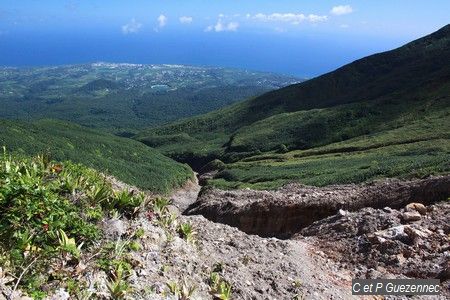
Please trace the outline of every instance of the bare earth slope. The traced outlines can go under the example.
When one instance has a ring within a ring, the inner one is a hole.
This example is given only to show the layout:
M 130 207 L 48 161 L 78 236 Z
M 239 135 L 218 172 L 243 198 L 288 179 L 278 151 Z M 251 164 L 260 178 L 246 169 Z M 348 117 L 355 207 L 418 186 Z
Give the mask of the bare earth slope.
M 205 189 L 201 192 L 198 200 L 187 209 L 186 214 L 201 214 L 213 221 L 224 223 L 240 228 L 244 232 L 266 236 L 288 237 L 316 221 L 335 214 L 341 209 L 355 211 L 366 207 L 381 208 L 388 206 L 392 208 L 400 208 L 412 202 L 418 202 L 429 204 L 447 199 L 450 195 L 450 175 L 410 181 L 403 181 L 392 179 L 358 185 L 354 184 L 329 186 L 320 188 L 295 184 L 291 184 L 275 191 L 238 190 L 234 191 L 226 191 L 210 188 Z

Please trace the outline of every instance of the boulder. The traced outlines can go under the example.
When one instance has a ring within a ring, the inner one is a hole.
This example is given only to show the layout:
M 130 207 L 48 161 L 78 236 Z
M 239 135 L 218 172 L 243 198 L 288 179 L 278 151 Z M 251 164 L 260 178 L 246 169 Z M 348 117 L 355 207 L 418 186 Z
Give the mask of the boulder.
M 415 202 L 411 203 L 406 206 L 406 210 L 410 212 L 415 212 L 415 211 L 421 214 L 421 215 L 425 215 L 427 213 L 427 209 L 423 204 Z
M 412 222 L 421 220 L 421 214 L 419 212 L 415 211 L 407 211 L 402 214 L 401 217 L 404 222 Z
M 377 239 L 379 241 L 383 242 L 387 240 L 397 240 L 404 241 L 409 239 L 409 235 L 405 232 L 405 228 L 409 227 L 410 226 L 401 225 L 400 226 L 396 226 L 385 230 L 375 232 L 374 235 Z
M 421 228 L 420 229 L 411 227 L 412 226 L 405 226 L 404 231 L 410 238 L 428 238 L 432 233 L 430 230 Z

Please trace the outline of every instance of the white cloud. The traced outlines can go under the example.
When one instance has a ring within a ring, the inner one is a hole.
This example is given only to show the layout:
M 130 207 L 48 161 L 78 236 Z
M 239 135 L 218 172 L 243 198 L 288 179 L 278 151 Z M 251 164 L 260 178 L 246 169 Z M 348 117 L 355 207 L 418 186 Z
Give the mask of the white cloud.
M 161 14 L 157 19 L 158 23 L 158 26 L 161 28 L 165 27 L 167 25 L 168 19 L 165 15 Z
M 225 29 L 227 31 L 237 31 L 237 30 L 239 27 L 239 23 L 237 22 L 231 22 L 229 23 L 228 23 Z
M 301 22 L 306 21 L 313 23 L 327 21 L 328 17 L 324 15 L 324 16 L 317 15 L 313 14 L 306 15 L 302 14 L 288 13 L 277 13 L 267 14 L 259 13 L 251 17 L 257 21 L 270 22 L 283 22 L 290 23 L 296 25 L 300 24 Z
M 122 33 L 124 34 L 137 33 L 142 27 L 143 26 L 142 23 L 137 22 L 133 17 L 130 22 L 122 26 Z
M 180 23 L 185 24 L 189 24 L 193 22 L 193 18 L 189 16 L 183 16 L 179 18 Z
M 334 15 L 342 15 L 349 14 L 353 12 L 353 8 L 349 5 L 338 5 L 340 6 L 335 6 L 331 9 L 330 13 Z
M 324 16 L 317 15 L 313 14 L 309 14 L 307 17 L 307 20 L 310 22 L 314 23 L 323 22 L 328 20 L 328 17 L 324 15 Z
M 211 25 L 206 28 L 205 31 L 208 32 L 214 31 L 216 32 L 233 31 L 237 31 L 238 27 L 239 29 L 239 24 L 238 22 L 234 22 L 224 23 L 220 18 L 215 25 Z

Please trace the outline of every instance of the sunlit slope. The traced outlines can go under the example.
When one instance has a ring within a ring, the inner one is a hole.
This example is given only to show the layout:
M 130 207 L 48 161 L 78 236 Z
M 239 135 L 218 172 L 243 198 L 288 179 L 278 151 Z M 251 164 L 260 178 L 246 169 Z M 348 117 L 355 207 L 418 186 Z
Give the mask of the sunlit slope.
M 225 186 L 261 185 L 265 187 L 293 181 L 298 181 L 319 185 L 346 182 L 357 182 L 384 177 L 418 176 L 448 172 L 449 153 L 450 85 L 450 66 L 447 62 L 450 57 L 450 25 L 436 32 L 394 50 L 370 56 L 356 61 L 337 70 L 308 81 L 265 94 L 257 98 L 235 104 L 220 110 L 158 128 L 142 131 L 136 138 L 148 145 L 159 149 L 164 153 L 178 160 L 188 162 L 197 167 L 215 158 L 223 160 L 228 166 L 210 182 Z M 369 169 L 373 162 L 377 169 Z M 329 160 L 330 154 L 338 157 Z M 322 173 L 329 173 L 324 177 L 320 177 Z
M 43 120 L 32 123 L 0 120 L 0 146 L 4 146 L 13 153 L 23 153 L 29 155 L 48 153 L 53 159 L 63 161 L 68 160 L 86 165 L 115 176 L 125 182 L 160 193 L 166 193 L 184 184 L 193 175 L 191 169 L 187 166 L 176 162 L 164 156 L 157 151 L 135 141 L 100 132 L 74 124 L 55 120 Z
M 161 127 L 146 130 L 137 135 L 137 139 L 173 155 L 188 151 L 195 153 L 265 151 L 275 149 L 280 144 L 285 144 L 292 149 L 302 149 L 339 141 L 366 134 L 401 126 L 431 111 L 449 107 L 449 93 L 450 65 L 444 62 L 450 58 L 450 25 L 434 33 L 397 49 L 363 58 L 337 70 L 308 81 L 265 94 L 257 98 L 235 104 L 224 109 Z M 186 144 L 192 148 L 187 150 L 182 144 Z

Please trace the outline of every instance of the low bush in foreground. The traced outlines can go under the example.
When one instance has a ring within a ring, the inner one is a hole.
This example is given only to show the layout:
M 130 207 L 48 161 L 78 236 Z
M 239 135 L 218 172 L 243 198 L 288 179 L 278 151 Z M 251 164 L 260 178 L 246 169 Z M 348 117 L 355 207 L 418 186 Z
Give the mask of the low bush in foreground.
M 115 214 L 133 214 L 142 203 L 144 199 L 143 195 L 135 195 L 128 191 L 114 192 L 111 186 L 100 173 L 81 165 L 70 163 L 61 164 L 53 162 L 47 157 L 43 155 L 32 158 L 13 158 L 4 151 L 0 159 L 0 265 L 13 279 L 13 291 L 19 287 L 33 297 L 38 299 L 46 296 L 42 291 L 44 285 L 51 289 L 52 283 L 69 282 L 76 275 L 74 270 L 79 263 L 81 253 L 100 239 L 102 234 L 97 223 L 105 216 Z

